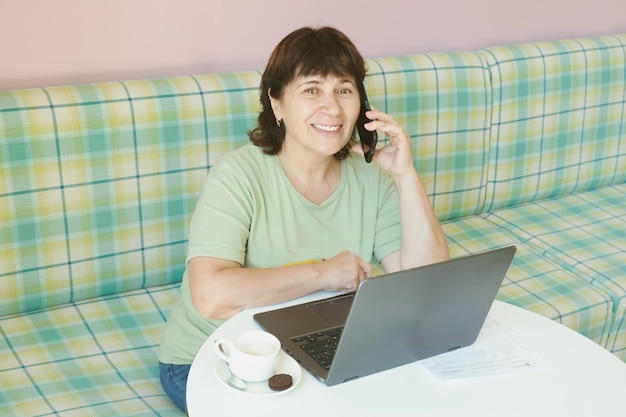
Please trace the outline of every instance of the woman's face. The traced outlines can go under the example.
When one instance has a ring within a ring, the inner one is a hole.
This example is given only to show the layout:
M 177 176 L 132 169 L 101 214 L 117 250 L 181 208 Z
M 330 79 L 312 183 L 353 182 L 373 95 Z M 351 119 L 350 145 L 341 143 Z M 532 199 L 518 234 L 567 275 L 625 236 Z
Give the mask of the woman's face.
M 326 156 L 332 156 L 344 147 L 352 137 L 360 106 L 358 91 L 355 82 L 352 78 L 345 78 L 329 75 L 325 77 L 316 75 L 298 77 L 285 87 L 283 97 L 279 100 L 271 98 L 272 107 L 277 120 L 282 120 L 286 129 L 285 140 L 283 150 L 303 150 Z

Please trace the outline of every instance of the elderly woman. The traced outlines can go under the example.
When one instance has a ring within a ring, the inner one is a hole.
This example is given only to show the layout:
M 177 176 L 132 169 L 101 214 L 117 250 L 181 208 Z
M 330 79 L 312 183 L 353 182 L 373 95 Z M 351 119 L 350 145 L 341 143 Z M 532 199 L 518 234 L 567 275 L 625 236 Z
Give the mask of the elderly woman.
M 371 276 L 373 256 L 387 273 L 444 260 L 449 257 L 445 238 L 413 164 L 409 136 L 390 116 L 374 108 L 365 115 L 372 121 L 365 124 L 366 130 L 384 132 L 389 144 L 375 151 L 374 164 L 365 163 L 362 147 L 356 141 L 355 127 L 361 107 L 358 87 L 366 75 L 364 60 L 352 42 L 335 28 L 300 28 L 283 39 L 273 51 L 262 77 L 260 91 L 262 108 L 256 128 L 248 133 L 252 143 L 233 152 L 211 170 L 191 221 L 187 265 L 182 281 L 180 298 L 174 305 L 166 327 L 159 357 L 162 383 L 167 394 L 184 410 L 186 379 L 193 357 L 205 339 L 225 320 L 244 309 L 283 302 L 318 290 L 354 291 L 362 280 Z

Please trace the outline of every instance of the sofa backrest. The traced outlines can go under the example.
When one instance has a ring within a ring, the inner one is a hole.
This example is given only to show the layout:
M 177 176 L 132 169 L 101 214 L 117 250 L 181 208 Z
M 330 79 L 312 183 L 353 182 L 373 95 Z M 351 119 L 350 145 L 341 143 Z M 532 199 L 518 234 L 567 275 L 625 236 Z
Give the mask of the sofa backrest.
M 189 220 L 209 168 L 228 152 L 248 142 L 246 132 L 257 124 L 259 72 L 229 73 L 0 92 L 0 316 L 109 294 L 180 281 L 184 269 Z M 415 163 L 440 221 L 453 219 L 520 202 L 625 181 L 626 144 L 621 143 L 625 135 L 625 36 L 607 37 L 492 48 L 476 52 L 451 52 L 368 59 L 367 89 L 373 105 L 394 116 L 411 136 Z
M 446 220 L 479 213 L 484 202 L 489 146 L 489 134 L 491 111 L 490 103 L 491 95 L 488 76 L 478 55 L 472 52 L 449 52 L 382 58 L 368 61 L 367 87 L 370 100 L 373 105 L 393 116 L 405 129 L 412 139 L 412 148 L 417 169 L 439 219 Z
M 221 156 L 248 142 L 246 132 L 255 126 L 259 108 L 258 99 L 259 72 L 243 72 L 0 92 L 0 208 L 0 255 L 0 287 L 2 291 L 1 316 L 139 288 L 179 281 L 184 268 L 189 219 L 208 170 Z M 470 52 L 393 57 L 369 61 L 368 87 L 373 104 L 397 117 L 412 135 L 416 162 L 441 219 L 475 213 L 480 208 L 483 194 L 489 121 L 487 81 L 478 55 Z
M 491 152 L 485 211 L 531 201 L 626 181 L 626 34 L 620 35 L 546 42 L 489 48 L 479 51 L 491 78 L 493 116 L 491 130 Z
M 255 125 L 258 112 L 259 72 L 244 72 L 235 74 L 209 75 L 0 92 L 0 315 L 36 309 L 97 296 L 179 281 L 185 264 L 188 221 L 209 168 L 223 155 L 247 142 L 246 131 Z

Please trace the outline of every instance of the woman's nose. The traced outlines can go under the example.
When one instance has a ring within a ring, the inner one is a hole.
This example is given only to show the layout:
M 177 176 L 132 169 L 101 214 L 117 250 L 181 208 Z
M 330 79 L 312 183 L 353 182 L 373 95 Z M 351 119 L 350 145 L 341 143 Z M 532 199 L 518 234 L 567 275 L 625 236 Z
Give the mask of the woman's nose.
M 330 94 L 324 95 L 322 106 L 322 109 L 326 112 L 330 114 L 339 114 L 341 111 L 341 105 L 336 94 Z

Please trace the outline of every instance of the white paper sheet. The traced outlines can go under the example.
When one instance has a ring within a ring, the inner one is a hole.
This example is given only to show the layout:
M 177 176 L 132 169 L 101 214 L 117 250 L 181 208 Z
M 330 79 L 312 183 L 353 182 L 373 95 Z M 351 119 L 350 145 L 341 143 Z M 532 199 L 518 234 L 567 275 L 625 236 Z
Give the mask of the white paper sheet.
M 516 334 L 502 325 L 494 319 L 487 318 L 477 340 L 473 345 L 451 352 L 422 360 L 421 364 L 435 376 L 451 384 L 460 384 L 474 390 L 505 376 L 535 371 L 546 368 L 545 362 L 538 353 L 526 346 Z

